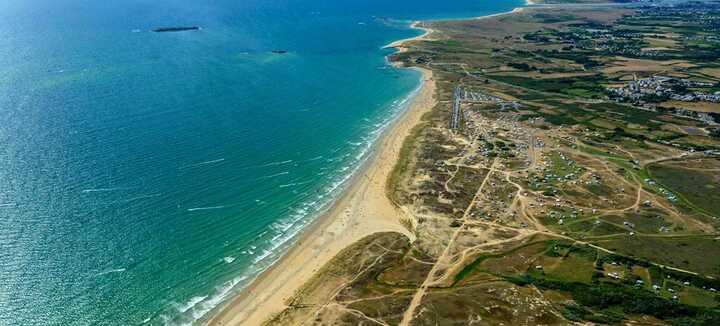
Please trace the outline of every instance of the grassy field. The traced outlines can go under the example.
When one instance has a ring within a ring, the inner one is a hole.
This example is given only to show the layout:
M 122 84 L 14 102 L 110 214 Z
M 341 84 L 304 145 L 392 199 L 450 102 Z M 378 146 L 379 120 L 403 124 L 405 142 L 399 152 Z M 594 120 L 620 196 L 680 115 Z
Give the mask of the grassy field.
M 696 116 L 683 116 L 676 111 L 653 107 L 668 99 L 660 95 L 643 97 L 644 103 L 617 97 L 607 88 L 627 85 L 630 81 L 659 74 L 712 82 L 720 52 L 713 42 L 713 20 L 720 17 L 720 10 L 695 11 L 682 6 L 629 8 L 572 6 L 526 8 L 521 12 L 482 19 L 426 22 L 434 31 L 426 40 L 415 40 L 390 60 L 433 70 L 438 103 L 400 149 L 400 159 L 388 181 L 388 194 L 405 216 L 416 241 L 409 243 L 391 234 L 370 238 L 343 254 L 297 295 L 283 319 L 290 324 L 302 316 L 311 324 L 398 324 L 408 315 L 412 325 L 462 325 L 470 323 L 498 325 L 565 325 L 573 323 L 660 325 L 720 325 L 719 301 L 715 289 L 720 289 L 719 194 L 720 160 L 703 151 L 720 148 L 720 142 L 712 126 Z M 458 85 L 472 96 L 462 99 L 459 127 L 449 129 L 455 90 Z M 720 86 L 705 86 L 692 89 L 708 93 Z M 338 296 L 328 296 L 331 287 Z M 350 274 L 338 267 L 353 269 Z
M 502 82 L 543 92 L 550 92 L 563 94 L 568 96 L 590 98 L 600 98 L 604 93 L 604 89 L 600 84 L 603 78 L 599 75 L 569 78 L 559 78 L 555 79 L 547 78 L 540 79 L 536 78 L 530 78 L 518 76 L 507 76 L 493 75 L 488 77 Z
M 678 238 L 658 236 L 629 236 L 625 235 L 610 239 L 595 241 L 595 243 L 609 249 L 630 256 L 645 259 L 675 267 L 698 272 L 707 275 L 720 276 L 720 242 L 712 237 L 682 237 Z
M 720 217 L 720 175 L 717 170 L 700 170 L 684 168 L 676 165 L 660 164 L 654 164 L 648 167 L 648 172 L 652 178 L 689 202 L 692 206 L 705 213 L 713 216 Z

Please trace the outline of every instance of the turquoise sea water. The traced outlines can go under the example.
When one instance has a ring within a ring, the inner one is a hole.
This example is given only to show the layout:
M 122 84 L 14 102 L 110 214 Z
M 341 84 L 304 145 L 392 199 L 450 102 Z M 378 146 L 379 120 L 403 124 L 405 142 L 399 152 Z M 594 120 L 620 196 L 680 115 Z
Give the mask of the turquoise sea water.
M 348 1 L 252 0 L 183 1 L 179 0 L 26 0 L 0 2 L 0 325 L 90 325 L 189 324 L 202 319 L 278 257 L 296 234 L 334 198 L 352 173 L 368 155 L 373 140 L 402 108 L 406 98 L 419 86 L 419 73 L 388 67 L 382 46 L 390 41 L 419 34 L 408 27 L 410 20 L 475 16 L 511 10 L 521 1 L 352 0 Z M 201 31 L 153 34 L 152 27 L 198 25 Z M 270 53 L 277 49 L 290 51 L 284 55 Z

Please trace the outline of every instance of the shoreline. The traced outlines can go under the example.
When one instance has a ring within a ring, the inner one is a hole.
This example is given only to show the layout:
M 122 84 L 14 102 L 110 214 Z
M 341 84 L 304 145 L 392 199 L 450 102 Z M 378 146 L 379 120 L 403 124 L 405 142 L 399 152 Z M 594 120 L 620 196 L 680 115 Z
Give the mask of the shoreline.
M 348 185 L 326 211 L 318 216 L 297 238 L 285 254 L 212 315 L 207 324 L 213 326 L 244 325 L 260 325 L 287 307 L 286 302 L 321 268 L 341 251 L 366 236 L 379 232 L 393 231 L 407 235 L 412 242 L 415 236 L 401 223 L 404 213 L 391 202 L 386 193 L 387 180 L 398 159 L 400 150 L 411 129 L 420 122 L 422 115 L 432 109 L 436 103 L 435 93 L 436 89 L 432 71 L 424 68 L 412 67 L 406 69 L 416 69 L 422 72 L 420 89 L 412 97 L 407 108 L 397 116 L 379 138 L 370 157 L 350 180 Z M 407 43 L 416 40 L 428 40 L 435 31 L 418 20 L 412 23 L 410 27 L 424 31 L 420 35 L 391 42 L 381 49 L 396 49 L 398 54 L 408 51 Z M 517 7 L 509 11 L 465 19 L 482 19 L 522 12 L 527 7 Z M 380 213 L 379 216 L 367 212 Z M 525 3 L 531 4 L 532 0 Z
M 391 231 L 401 233 L 413 240 L 414 236 L 401 222 L 403 215 L 400 209 L 394 206 L 386 194 L 387 180 L 399 157 L 400 150 L 411 129 L 420 122 L 423 115 L 435 106 L 435 85 L 431 70 L 411 67 L 422 72 L 420 88 L 409 99 L 408 107 L 399 114 L 378 139 L 372 154 L 350 181 L 347 187 L 330 207 L 306 228 L 286 253 L 268 269 L 261 273 L 245 288 L 212 316 L 207 325 L 259 325 L 286 308 L 286 301 L 340 251 L 366 236 L 379 232 Z M 404 51 L 403 43 L 427 37 L 433 30 L 418 26 L 420 22 L 415 22 L 412 27 L 425 30 L 422 35 L 393 42 L 383 48 L 396 48 L 400 52 Z
M 382 47 L 384 49 L 396 49 L 398 53 L 404 52 L 408 49 L 404 46 L 408 42 L 424 39 L 428 41 L 428 37 L 434 30 L 430 28 L 423 25 L 423 21 L 415 21 L 409 26 L 412 28 L 421 30 L 424 32 L 420 35 L 404 39 L 394 41 Z

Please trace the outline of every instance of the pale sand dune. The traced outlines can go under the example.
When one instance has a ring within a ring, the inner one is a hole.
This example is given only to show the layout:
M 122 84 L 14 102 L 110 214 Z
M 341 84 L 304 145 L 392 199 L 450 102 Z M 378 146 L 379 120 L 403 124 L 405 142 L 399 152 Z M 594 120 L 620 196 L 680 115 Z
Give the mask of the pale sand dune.
M 402 233 L 413 239 L 412 235 L 400 222 L 404 214 L 392 204 L 386 195 L 386 182 L 398 158 L 403 141 L 409 134 L 411 129 L 420 122 L 422 115 L 435 106 L 435 84 L 432 74 L 429 70 L 423 70 L 423 85 L 406 111 L 385 134 L 377 145 L 377 152 L 333 207 L 305 232 L 300 240 L 283 258 L 262 274 L 232 302 L 210 321 L 209 325 L 259 325 L 270 317 L 286 308 L 285 302 L 320 268 L 337 254 L 341 250 L 366 236 L 377 232 L 392 231 Z M 401 47 L 402 43 L 396 42 L 392 47 Z

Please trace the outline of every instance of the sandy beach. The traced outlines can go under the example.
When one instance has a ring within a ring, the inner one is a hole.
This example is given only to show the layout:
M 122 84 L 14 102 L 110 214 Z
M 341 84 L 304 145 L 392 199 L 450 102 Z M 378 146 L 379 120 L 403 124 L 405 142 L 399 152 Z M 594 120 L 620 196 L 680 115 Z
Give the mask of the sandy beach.
M 392 204 L 386 195 L 386 182 L 397 160 L 404 140 L 412 128 L 420 122 L 422 115 L 435 106 L 435 85 L 432 73 L 428 70 L 421 70 L 423 79 L 421 87 L 406 110 L 385 133 L 376 146 L 376 151 L 332 208 L 307 229 L 289 252 L 269 269 L 260 275 L 256 280 L 209 322 L 210 325 L 259 325 L 286 307 L 286 301 L 327 262 L 343 249 L 364 237 L 377 232 L 392 231 L 402 233 L 413 239 L 413 235 L 400 223 L 404 213 Z M 402 43 L 425 36 L 431 31 L 427 30 L 425 34 L 411 39 L 395 42 L 387 46 L 402 50 Z
M 494 17 L 498 17 L 513 14 L 517 14 L 522 12 L 526 10 L 526 8 L 524 7 L 517 7 L 512 10 L 507 12 L 503 12 L 499 13 L 476 17 L 473 19 L 486 19 Z
M 424 32 L 420 35 L 410 38 L 395 41 L 383 47 L 384 48 L 394 48 L 401 52 L 407 51 L 403 44 L 412 41 L 422 39 L 430 39 L 429 36 L 433 31 L 432 29 L 425 26 L 422 21 L 416 21 L 411 24 L 411 28 L 419 29 Z

